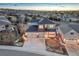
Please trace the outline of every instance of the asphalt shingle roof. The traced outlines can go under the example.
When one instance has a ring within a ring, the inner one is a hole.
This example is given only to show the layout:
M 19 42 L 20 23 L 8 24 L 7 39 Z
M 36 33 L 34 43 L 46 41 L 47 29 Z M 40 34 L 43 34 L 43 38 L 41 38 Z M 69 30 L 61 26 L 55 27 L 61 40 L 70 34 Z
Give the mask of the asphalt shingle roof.
M 70 24 L 69 26 L 74 30 L 79 33 L 79 24 Z
M 79 33 L 79 24 L 64 24 L 60 26 L 61 31 L 65 34 L 66 33 L 72 30 L 77 31 L 75 32 Z
M 39 21 L 39 24 L 56 24 L 54 22 L 48 19 L 43 19 Z
M 29 22 L 37 22 L 37 23 L 41 20 L 39 19 L 34 19 Z
M 0 21 L 0 25 L 4 25 L 11 24 L 10 22 L 2 21 Z
M 0 25 L 12 24 L 11 23 L 8 19 L 4 18 L 6 17 L 1 17 L 0 15 Z
M 73 29 L 66 24 L 63 25 L 60 25 L 60 29 L 63 33 L 64 34 L 72 30 Z

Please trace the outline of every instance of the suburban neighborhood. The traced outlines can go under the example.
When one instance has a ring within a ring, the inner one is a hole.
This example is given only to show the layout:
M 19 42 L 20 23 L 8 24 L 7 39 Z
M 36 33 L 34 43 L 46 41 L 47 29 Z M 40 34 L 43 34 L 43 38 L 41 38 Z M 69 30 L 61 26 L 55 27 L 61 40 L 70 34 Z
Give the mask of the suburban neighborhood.
M 48 11 L 32 10 L 22 10 L 14 9 L 4 8 L 0 8 L 0 49 L 2 50 L 6 49 L 4 50 L 11 50 L 9 51 L 13 50 L 26 52 L 31 52 L 27 54 L 33 53 L 38 55 L 51 56 L 79 56 L 79 10 L 71 11 L 72 10 L 68 11 Z

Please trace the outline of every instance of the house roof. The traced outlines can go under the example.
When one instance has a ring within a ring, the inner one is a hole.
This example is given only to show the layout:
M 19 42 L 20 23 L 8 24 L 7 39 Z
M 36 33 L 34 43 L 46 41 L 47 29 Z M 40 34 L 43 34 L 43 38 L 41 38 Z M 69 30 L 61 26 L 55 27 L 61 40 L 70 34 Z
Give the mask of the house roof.
M 79 24 L 70 24 L 69 26 L 74 30 L 79 33 Z
M 37 22 L 37 23 L 41 20 L 39 19 L 34 19 L 29 22 Z
M 62 34 L 64 34 L 72 30 L 73 29 L 66 24 L 64 24 L 59 26 L 61 31 L 64 33 Z
M 75 32 L 79 33 L 79 24 L 64 24 L 60 26 L 60 28 L 63 33 L 64 34 L 72 30 L 77 31 Z
M 39 24 L 56 24 L 54 22 L 46 18 L 41 20 L 40 19 Z
M 2 21 L 0 21 L 0 25 L 4 25 L 11 24 L 10 22 Z
M 1 30 L 0 33 L 3 32 L 1 33 L 5 33 L 8 32 L 6 33 L 10 32 L 14 32 L 16 31 L 5 30 Z
M 11 23 L 8 19 L 3 16 L 0 16 L 0 25 L 4 25 L 11 24 Z

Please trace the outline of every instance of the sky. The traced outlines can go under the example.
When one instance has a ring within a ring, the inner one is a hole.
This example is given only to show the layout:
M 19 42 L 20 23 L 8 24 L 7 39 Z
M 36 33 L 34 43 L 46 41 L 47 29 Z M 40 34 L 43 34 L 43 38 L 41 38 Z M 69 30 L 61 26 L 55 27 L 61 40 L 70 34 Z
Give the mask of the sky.
M 16 9 L 29 10 L 45 10 L 49 11 L 56 10 L 79 10 L 79 3 L 0 3 L 0 8 L 7 8 Z

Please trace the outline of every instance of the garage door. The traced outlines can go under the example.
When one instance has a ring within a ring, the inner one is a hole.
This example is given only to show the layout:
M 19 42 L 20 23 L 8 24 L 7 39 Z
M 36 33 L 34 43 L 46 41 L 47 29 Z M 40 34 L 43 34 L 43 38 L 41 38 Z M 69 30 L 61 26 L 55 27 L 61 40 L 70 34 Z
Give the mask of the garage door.
M 75 40 L 71 39 L 70 40 L 66 40 L 66 44 L 77 44 L 77 40 L 73 39 Z

